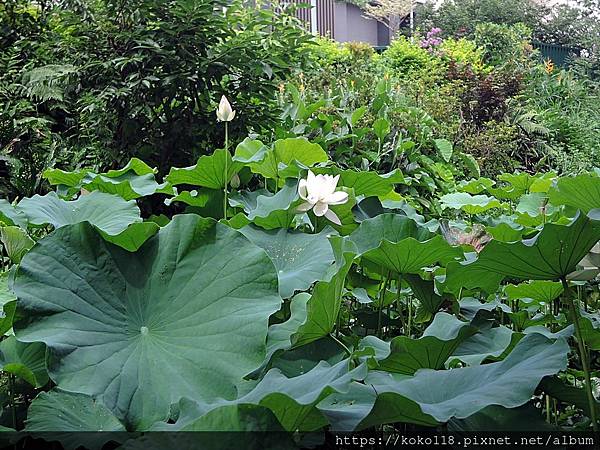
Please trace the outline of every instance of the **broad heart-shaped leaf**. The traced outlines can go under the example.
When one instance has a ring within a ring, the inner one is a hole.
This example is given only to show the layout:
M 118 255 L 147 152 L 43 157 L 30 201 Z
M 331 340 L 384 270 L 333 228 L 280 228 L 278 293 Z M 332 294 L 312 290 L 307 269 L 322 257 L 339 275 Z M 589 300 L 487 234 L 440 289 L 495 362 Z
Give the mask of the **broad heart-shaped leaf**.
M 160 185 L 155 180 L 156 170 L 137 158 L 132 158 L 126 166 L 117 170 L 111 170 L 100 174 L 84 170 L 69 172 L 52 168 L 45 171 L 43 175 L 53 185 L 58 185 L 60 190 L 66 188 L 66 192 L 72 194 L 83 188 L 89 191 L 99 191 L 120 196 L 125 200 L 129 200 L 151 195 L 166 186 Z
M 242 163 L 234 162 L 229 151 L 225 149 L 218 149 L 211 155 L 200 157 L 196 165 L 184 168 L 172 168 L 166 178 L 166 182 L 174 186 L 184 184 L 196 186 L 200 186 L 212 189 L 222 189 L 242 167 Z M 227 165 L 227 179 L 225 179 L 225 168 Z
M 389 343 L 384 343 L 374 336 L 368 336 L 361 341 L 361 347 L 366 348 L 372 346 L 376 349 L 374 368 L 390 372 L 411 375 L 421 368 L 441 369 L 448 358 L 464 340 L 476 333 L 477 329 L 447 313 L 438 313 L 421 338 L 415 340 L 405 336 L 394 337 Z M 387 351 L 381 352 L 386 347 Z
M 6 252 L 10 259 L 14 264 L 18 264 L 24 255 L 32 248 L 35 243 L 29 236 L 24 229 L 14 226 L 10 226 L 6 227 L 0 227 L 0 240 L 4 246 Z
M 122 432 L 126 431 L 122 423 L 103 405 L 99 402 L 86 395 L 66 392 L 55 389 L 49 392 L 41 392 L 33 401 L 29 407 L 25 431 L 32 433 L 36 437 L 59 441 L 68 449 L 76 449 L 82 446 L 89 449 L 100 449 L 108 441 L 118 439 L 118 435 L 105 432 Z
M 502 203 L 495 198 L 482 195 L 475 195 L 473 196 L 465 192 L 447 194 L 441 197 L 440 200 L 444 209 L 448 208 L 461 210 L 468 214 L 472 215 L 481 213 L 494 208 L 498 208 L 502 207 Z
M 261 175 L 267 178 L 279 178 L 280 165 L 288 166 L 295 161 L 306 167 L 311 167 L 320 162 L 326 162 L 328 158 L 327 154 L 320 145 L 310 142 L 304 138 L 288 138 L 278 140 L 273 144 L 273 148 L 265 153 L 264 157 L 260 162 L 248 164 L 252 171 Z
M 518 242 L 508 243 L 493 240 L 487 244 L 476 259 L 460 263 L 452 262 L 448 264 L 444 290 L 451 292 L 458 292 L 460 288 L 471 289 L 479 287 L 489 293 L 494 292 L 503 278 L 510 277 L 525 280 L 555 280 L 565 277 L 574 270 L 577 264 L 600 239 L 600 210 L 593 210 L 587 215 L 580 214 L 567 225 L 546 224 L 540 232 L 532 238 Z
M 350 238 L 356 245 L 360 256 L 381 267 L 386 270 L 393 271 L 397 273 L 419 273 L 422 268 L 437 262 L 445 263 L 462 256 L 462 251 L 457 247 L 450 246 L 442 236 L 433 234 L 427 229 L 418 225 L 415 221 L 405 216 L 394 214 L 383 214 L 374 218 L 363 221 L 357 230 L 351 234 Z
M 51 377 L 61 389 L 96 396 L 119 418 L 131 428 L 141 429 L 168 416 L 170 405 L 185 396 L 197 399 L 236 398 L 236 385 L 242 377 L 260 365 L 264 359 L 268 317 L 280 307 L 275 268 L 267 255 L 238 232 L 214 221 L 193 215 L 181 215 L 176 217 L 133 254 L 104 241 L 92 227 L 85 223 L 61 228 L 42 240 L 22 260 L 14 285 L 19 310 L 26 319 L 15 325 L 17 339 L 27 342 L 43 341 L 48 345 L 48 368 Z
M 389 173 L 381 175 L 375 172 L 367 171 L 341 170 L 334 168 L 328 168 L 326 169 L 315 169 L 314 173 L 326 173 L 340 176 L 338 184 L 339 187 L 353 188 L 355 196 L 363 196 L 367 197 L 374 196 L 383 196 L 391 192 L 394 188 L 395 184 L 400 184 L 405 182 L 404 176 L 400 170 L 396 169 Z
M 243 234 L 253 243 L 264 249 L 273 262 L 278 272 L 280 294 L 284 298 L 290 298 L 295 291 L 306 290 L 315 282 L 323 278 L 334 261 L 334 254 L 328 239 L 331 234 L 335 234 L 334 230 L 328 227 L 317 234 L 309 234 L 289 231 L 285 229 L 266 231 L 253 226 L 248 226 L 238 230 Z
M 555 205 L 568 205 L 587 213 L 593 209 L 600 208 L 600 177 L 589 174 L 582 174 L 575 177 L 569 178 L 561 178 L 557 181 L 556 186 L 551 189 L 549 193 L 550 202 Z
M 360 424 L 361 428 L 400 421 L 434 426 L 438 422 L 446 422 L 452 418 L 466 418 L 490 405 L 498 405 L 510 408 L 517 407 L 529 401 L 540 381 L 544 376 L 553 375 L 566 368 L 569 347 L 564 339 L 552 341 L 539 334 L 531 334 L 524 337 L 503 361 L 494 363 L 450 370 L 438 370 L 422 369 L 412 377 L 398 377 L 388 373 L 374 371 L 369 373 L 366 383 L 372 385 L 379 397 L 370 413 Z
M 27 217 L 20 211 L 16 207 L 12 205 L 6 200 L 0 198 L 0 226 L 5 225 L 12 225 L 17 226 L 21 228 L 27 228 Z
M 93 192 L 87 195 L 83 195 L 73 201 L 67 201 L 60 199 L 54 191 L 44 196 L 36 195 L 30 198 L 25 198 L 18 204 L 18 208 L 28 217 L 30 223 L 34 225 L 41 225 L 50 224 L 57 228 L 86 221 L 90 223 L 109 235 L 117 235 L 124 231 L 129 225 L 135 222 L 141 222 L 140 211 L 134 200 L 126 201 L 117 196 L 100 192 Z
M 560 282 L 556 282 L 544 280 L 535 280 L 530 282 L 514 285 L 510 284 L 504 287 L 504 291 L 508 296 L 512 300 L 520 299 L 528 303 L 531 301 L 538 303 L 549 303 L 562 294 L 564 289 Z
M 327 420 L 315 409 L 316 404 L 334 392 L 345 392 L 352 381 L 363 380 L 367 374 L 367 369 L 365 365 L 361 365 L 350 371 L 348 360 L 344 360 L 332 366 L 323 361 L 306 373 L 289 379 L 277 369 L 271 369 L 255 387 L 246 394 L 234 400 L 221 400 L 213 403 L 199 402 L 191 402 L 185 399 L 180 402 L 180 413 L 179 418 L 175 424 L 156 424 L 152 429 L 159 431 L 194 430 L 197 422 L 202 421 L 204 416 L 217 408 L 228 405 L 243 404 L 260 405 L 271 410 L 284 428 L 289 431 L 313 431 L 327 425 Z
M 33 386 L 37 388 L 44 386 L 48 381 L 48 376 L 45 363 L 46 347 L 43 343 L 38 342 L 32 343 L 26 343 L 20 342 L 13 336 L 9 336 L 0 343 L 0 368 L 5 372 L 10 373 L 24 380 Z

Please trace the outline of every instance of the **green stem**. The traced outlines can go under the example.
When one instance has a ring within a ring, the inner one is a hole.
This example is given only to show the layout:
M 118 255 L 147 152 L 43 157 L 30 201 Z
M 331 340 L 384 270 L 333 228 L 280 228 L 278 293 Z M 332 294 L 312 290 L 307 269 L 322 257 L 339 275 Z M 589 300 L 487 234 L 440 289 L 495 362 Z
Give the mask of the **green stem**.
M 401 274 L 398 276 L 397 285 L 396 304 L 403 330 L 406 334 L 406 323 L 403 312 L 402 311 L 402 306 L 400 301 L 401 297 L 401 286 L 402 276 Z
M 597 433 L 598 431 L 598 424 L 596 414 L 596 402 L 593 394 L 590 373 L 590 369 L 587 351 L 581 330 L 580 321 L 579 322 L 580 316 L 578 309 L 575 305 L 570 288 L 565 278 L 562 278 L 561 281 L 572 313 L 578 347 L 583 368 L 585 381 L 585 389 L 591 416 L 593 431 Z
M 387 289 L 389 278 L 389 273 L 386 274 L 383 280 L 383 284 L 382 288 L 379 293 L 378 317 L 377 330 L 376 334 L 378 338 L 382 339 L 382 317 L 383 305 L 385 298 L 385 293 Z
M 228 122 L 225 122 L 225 149 L 226 155 L 225 153 L 224 176 L 224 189 L 223 212 L 223 217 L 226 221 L 227 217 L 228 197 L 228 158 L 229 154 L 228 145 Z
M 412 301 L 410 297 L 411 296 L 407 296 L 408 312 L 408 317 L 407 322 L 408 332 L 407 336 L 409 337 L 411 336 L 412 320 Z
M 344 349 L 348 356 L 351 356 L 352 354 L 352 353 L 348 347 L 339 339 L 334 335 L 330 333 L 329 336 Z
M 9 382 L 10 399 L 12 422 L 13 427 L 16 431 L 17 424 L 16 413 L 15 390 L 14 375 L 10 374 L 9 375 L 8 383 Z

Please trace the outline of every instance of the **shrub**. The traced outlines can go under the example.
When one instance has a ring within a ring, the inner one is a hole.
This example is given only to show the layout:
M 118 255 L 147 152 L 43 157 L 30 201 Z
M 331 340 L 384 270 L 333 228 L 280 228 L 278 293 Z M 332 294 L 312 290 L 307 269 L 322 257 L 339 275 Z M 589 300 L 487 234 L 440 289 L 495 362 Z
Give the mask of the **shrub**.
M 465 152 L 471 154 L 478 162 L 483 176 L 493 176 L 499 173 L 508 172 L 512 172 L 521 165 L 518 160 L 518 153 L 519 149 L 518 144 L 519 132 L 517 126 L 491 120 L 485 123 L 483 127 L 476 129 L 471 129 L 467 131 L 462 144 Z
M 404 36 L 400 36 L 394 40 L 386 51 L 382 55 L 382 63 L 388 68 L 392 69 L 394 74 L 398 76 L 405 76 L 416 75 L 425 71 L 431 73 L 439 71 L 442 66 L 440 61 L 433 56 L 428 50 L 412 42 Z
M 484 51 L 473 41 L 462 38 L 459 39 L 449 38 L 444 40 L 443 40 L 439 48 L 440 56 L 446 60 L 461 66 L 469 66 L 476 72 L 488 72 L 492 69 L 484 64 Z
M 2 76 L 0 90 L 4 102 L 1 118 L 0 150 L 20 164 L 13 164 L 15 194 L 31 193 L 38 188 L 39 173 L 45 164 L 52 165 L 58 151 L 75 166 L 81 161 L 77 154 L 82 151 L 90 164 L 103 168 L 119 165 L 133 156 L 142 157 L 164 174 L 172 164 L 189 165 L 200 155 L 211 152 L 223 144 L 222 130 L 216 123 L 214 111 L 220 95 L 226 94 L 238 112 L 238 118 L 229 131 L 233 140 L 240 139 L 258 123 L 274 125 L 278 118 L 276 95 L 278 85 L 296 69 L 305 65 L 307 51 L 301 46 L 310 39 L 297 20 L 283 12 L 275 14 L 272 10 L 245 6 L 241 1 L 138 0 L 125 2 L 103 1 L 84 3 L 82 9 L 62 8 L 46 2 L 36 7 L 39 13 L 33 14 L 22 8 L 0 10 L 0 29 L 13 29 L 1 41 L 10 43 L 0 54 L 0 65 L 7 64 L 11 69 Z M 34 5 L 28 1 L 16 0 L 10 4 Z M 15 15 L 22 18 L 14 30 Z M 24 192 L 17 187 L 21 183 L 28 184 Z
M 475 32 L 474 39 L 476 44 L 483 49 L 483 54 L 485 62 L 493 65 L 498 65 L 510 62 L 517 62 L 525 59 L 531 48 L 529 42 L 531 39 L 531 30 L 523 24 L 517 24 L 510 26 L 491 23 L 483 23 L 477 25 Z

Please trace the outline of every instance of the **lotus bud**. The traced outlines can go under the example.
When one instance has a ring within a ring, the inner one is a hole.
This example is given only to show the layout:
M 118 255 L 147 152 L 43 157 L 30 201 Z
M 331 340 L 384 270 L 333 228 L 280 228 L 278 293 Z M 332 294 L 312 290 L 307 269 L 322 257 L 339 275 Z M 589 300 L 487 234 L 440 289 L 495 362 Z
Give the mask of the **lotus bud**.
M 239 187 L 241 183 L 238 174 L 234 174 L 230 181 L 230 183 L 231 187 L 235 189 L 239 188 Z
M 232 110 L 231 105 L 225 96 L 223 95 L 221 98 L 217 111 L 216 110 L 217 119 L 223 122 L 229 122 L 233 120 L 235 116 L 236 112 Z

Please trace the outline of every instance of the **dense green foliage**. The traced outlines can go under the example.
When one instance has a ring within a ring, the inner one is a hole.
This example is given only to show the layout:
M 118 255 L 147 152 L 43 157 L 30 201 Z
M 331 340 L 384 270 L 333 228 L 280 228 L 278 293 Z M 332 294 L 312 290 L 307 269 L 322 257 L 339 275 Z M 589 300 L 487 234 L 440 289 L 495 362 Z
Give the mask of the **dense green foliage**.
M 438 183 L 448 182 L 452 185 L 457 175 L 473 173 L 470 157 L 475 158 L 483 174 L 491 176 L 516 169 L 528 171 L 557 170 L 562 173 L 574 173 L 600 164 L 599 96 L 600 84 L 573 71 L 563 71 L 549 63 L 541 63 L 529 40 L 529 31 L 521 25 L 510 27 L 491 24 L 478 25 L 474 39 L 439 38 L 436 29 L 414 40 L 400 37 L 380 56 L 356 50 L 356 45 L 337 46 L 325 40 L 319 47 L 327 50 L 320 53 L 321 69 L 307 72 L 299 83 L 288 87 L 288 96 L 283 96 L 285 126 L 283 136 L 291 132 L 314 139 L 335 155 L 337 161 L 351 167 L 390 170 L 398 167 L 409 172 L 425 167 Z M 449 159 L 442 158 L 438 148 L 442 139 Z M 385 136 L 374 131 L 379 126 Z
M 22 199 L 18 204 L 0 203 L 4 271 L 0 286 L 4 312 L 3 327 L 15 333 L 0 343 L 0 363 L 11 381 L 9 409 L 15 413 L 1 424 L 34 433 L 42 431 L 243 430 L 303 432 L 362 430 L 381 425 L 476 429 L 481 416 L 500 430 L 504 420 L 526 420 L 533 431 L 544 416 L 549 427 L 597 428 L 592 379 L 597 376 L 599 342 L 597 243 L 600 239 L 600 178 L 597 171 L 573 177 L 518 173 L 461 182 L 454 193 L 433 196 L 425 208 L 414 195 L 402 195 L 419 181 L 396 171 L 388 174 L 344 169 L 330 160 L 320 146 L 299 138 L 287 138 L 268 145 L 247 138 L 231 154 L 226 148 L 200 159 L 195 167 L 172 170 L 161 184 L 141 161 L 133 161 L 122 170 L 102 174 L 49 170 L 44 174 L 59 192 Z M 134 199 L 165 194 L 170 215 L 178 211 L 174 203 L 188 204 L 185 214 L 142 217 Z M 319 201 L 330 202 L 334 216 L 306 212 L 301 203 L 319 191 Z M 99 446 L 106 440 L 136 437 L 96 435 L 84 445 Z M 335 188 L 322 174 L 339 175 L 337 201 L 327 200 Z M 76 435 L 59 437 L 65 445 L 81 444 Z M 223 188 L 230 197 L 223 210 Z
M 275 95 L 278 85 L 301 61 L 305 53 L 298 51 L 307 38 L 294 19 L 284 14 L 275 14 L 269 9 L 243 7 L 241 1 L 183 1 L 168 2 L 153 0 L 83 2 L 63 7 L 36 6 L 27 1 L 10 0 L 0 5 L 0 143 L 2 168 L 14 174 L 8 186 L 0 186 L 13 195 L 30 195 L 41 190 L 41 173 L 47 166 L 73 167 L 79 163 L 102 169 L 123 165 L 132 157 L 142 157 L 165 173 L 171 165 L 187 165 L 222 144 L 223 130 L 213 124 L 214 108 L 222 94 L 226 94 L 240 112 L 240 118 L 230 129 L 231 136 L 243 136 L 256 124 L 273 124 L 276 118 Z

